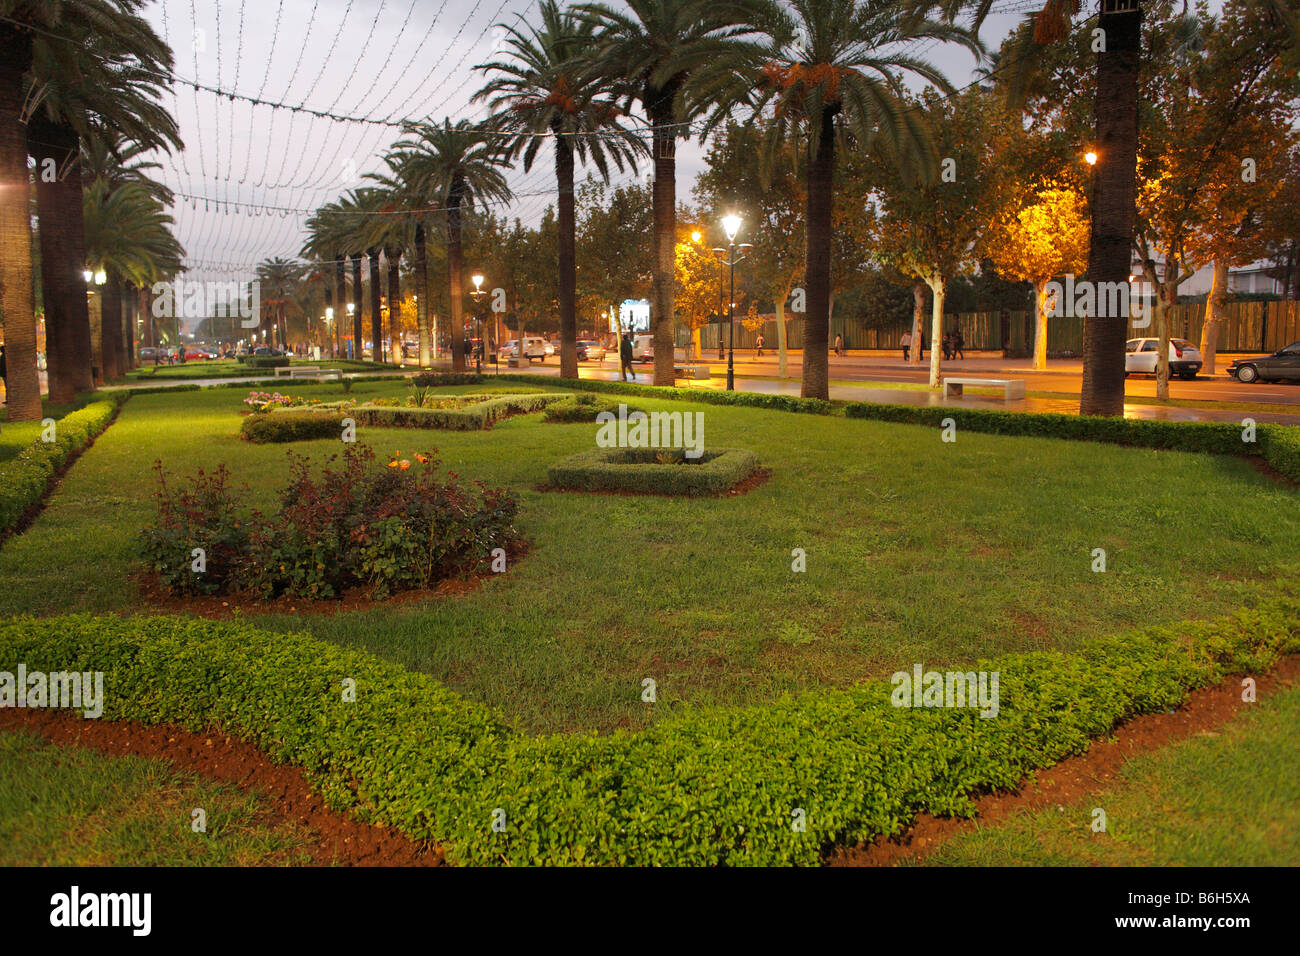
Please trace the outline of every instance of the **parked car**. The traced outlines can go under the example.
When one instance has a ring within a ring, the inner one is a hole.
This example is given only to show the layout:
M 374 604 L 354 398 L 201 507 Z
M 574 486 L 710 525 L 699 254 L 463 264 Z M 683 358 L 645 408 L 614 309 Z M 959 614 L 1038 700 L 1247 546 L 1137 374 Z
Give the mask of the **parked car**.
M 1271 355 L 1254 358 L 1234 359 L 1227 368 L 1227 374 L 1236 378 L 1243 383 L 1280 380 L 1300 382 L 1300 340 L 1286 346 Z
M 1139 338 L 1130 340 L 1126 343 L 1125 374 L 1155 374 L 1157 369 L 1159 338 Z M 1201 353 L 1193 343 L 1184 339 L 1170 339 L 1169 363 L 1170 373 L 1188 380 L 1195 379 L 1203 364 Z
M 595 340 L 580 340 L 576 343 L 577 351 L 577 359 L 580 361 L 603 361 L 606 355 L 606 349 L 601 343 Z
M 544 362 L 547 355 L 553 354 L 553 349 L 544 340 L 539 337 L 526 336 L 523 355 L 530 360 L 539 360 Z M 508 340 L 499 348 L 499 356 L 508 357 L 515 355 L 518 344 L 517 340 Z
M 649 334 L 639 334 L 634 337 L 633 344 L 633 362 L 649 363 L 654 361 L 654 352 L 653 335 Z
M 262 346 L 254 349 L 251 354 L 255 356 L 262 356 L 277 357 L 284 356 L 285 352 L 279 348 L 266 346 Z
M 159 350 L 154 347 L 141 347 L 139 351 L 139 358 L 141 362 L 155 362 L 159 355 Z

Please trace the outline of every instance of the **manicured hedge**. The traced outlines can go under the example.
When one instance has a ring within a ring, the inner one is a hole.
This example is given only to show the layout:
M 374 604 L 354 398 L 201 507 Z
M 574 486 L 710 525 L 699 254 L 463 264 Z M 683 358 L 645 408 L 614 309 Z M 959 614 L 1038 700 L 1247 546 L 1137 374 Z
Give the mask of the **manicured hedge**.
M 291 359 L 287 356 L 249 356 L 246 361 L 247 366 L 251 369 L 259 369 L 289 367 Z
M 619 402 L 589 393 L 579 393 L 547 406 L 543 415 L 545 421 L 555 423 L 594 423 L 600 413 L 607 411 L 617 415 Z M 633 406 L 627 406 L 627 415 L 640 410 Z
M 846 417 L 926 425 L 940 427 L 945 419 L 952 419 L 958 431 L 1095 441 L 1140 447 L 1243 456 L 1262 456 L 1273 467 L 1293 480 L 1300 481 L 1300 431 L 1294 426 L 1263 424 L 1256 426 L 1256 442 L 1243 441 L 1244 425 L 1234 422 L 1181 422 L 1043 413 L 1007 412 L 992 410 L 854 402 L 845 406 Z
M 105 429 L 127 397 L 127 393 L 102 393 L 105 397 L 68 414 L 55 423 L 55 441 L 47 443 L 39 439 L 12 458 L 0 464 L 0 536 L 11 531 L 28 511 L 41 501 L 52 479 L 72 455 L 84 449 L 92 439 Z
M 214 727 L 252 741 L 277 761 L 300 765 L 331 805 L 443 845 L 454 861 L 479 864 L 816 864 L 828 848 L 897 832 L 919 813 L 970 814 L 975 793 L 1014 786 L 1028 773 L 1081 751 L 1130 716 L 1176 708 L 1188 692 L 1232 672 L 1258 674 L 1285 653 L 1300 651 L 1300 602 L 1294 590 L 1230 618 L 1149 629 L 1091 643 L 1077 655 L 1041 651 L 970 664 L 970 669 L 1000 673 L 999 716 L 987 720 L 966 708 L 894 708 L 888 680 L 873 680 L 848 689 L 815 691 L 749 708 L 688 708 L 640 733 L 525 736 L 494 711 L 463 699 L 426 676 L 305 635 L 272 634 L 238 621 L 106 617 L 20 618 L 0 623 L 0 669 L 104 671 L 104 718 L 177 723 L 195 731 Z M 343 680 L 355 680 L 356 702 L 343 702 Z M 791 828 L 794 810 L 804 810 L 806 833 Z M 496 810 L 505 811 L 505 832 L 492 830 Z
M 737 449 L 714 449 L 705 451 L 699 460 L 682 462 L 681 450 L 599 448 L 568 458 L 548 468 L 548 482 L 556 488 L 583 491 L 615 491 L 649 494 L 697 496 L 721 494 L 755 472 L 759 464 L 751 451 Z M 671 463 L 660 463 L 657 458 L 662 455 L 671 455 L 676 459 Z
M 279 412 L 256 413 L 245 417 L 241 426 L 241 435 L 250 441 L 257 443 L 281 443 L 326 438 L 341 439 L 345 415 L 338 411 L 315 411 L 296 408 Z
M 623 395 L 686 401 L 717 405 L 760 408 L 811 414 L 832 414 L 838 406 L 828 401 L 790 396 L 737 391 L 731 392 L 703 389 L 643 385 L 594 379 L 571 380 L 538 375 L 510 373 L 508 380 L 533 383 L 555 387 Z M 475 384 L 487 381 L 488 376 L 479 376 Z
M 457 430 L 480 430 L 488 428 L 495 422 L 510 415 L 535 412 L 554 402 L 570 397 L 567 393 L 552 392 L 521 395 L 504 395 L 488 398 L 480 403 L 459 408 L 423 408 L 359 405 L 351 412 L 358 424 L 392 427 L 444 429 Z

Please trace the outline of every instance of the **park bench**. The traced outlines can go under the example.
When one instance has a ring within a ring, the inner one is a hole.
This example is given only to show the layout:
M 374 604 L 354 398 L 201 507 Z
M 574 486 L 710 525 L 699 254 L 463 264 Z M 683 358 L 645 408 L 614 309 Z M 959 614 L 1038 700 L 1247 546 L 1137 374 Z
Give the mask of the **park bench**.
M 1004 400 L 1021 399 L 1026 398 L 1026 385 L 1024 380 L 963 377 L 944 377 L 943 382 L 943 395 L 945 399 L 951 396 L 958 397 L 962 395 L 964 386 L 972 386 L 999 387 L 1004 390 Z
M 342 379 L 342 369 L 330 369 L 311 366 L 283 366 L 274 369 L 275 377 L 281 377 L 282 372 L 292 378 Z

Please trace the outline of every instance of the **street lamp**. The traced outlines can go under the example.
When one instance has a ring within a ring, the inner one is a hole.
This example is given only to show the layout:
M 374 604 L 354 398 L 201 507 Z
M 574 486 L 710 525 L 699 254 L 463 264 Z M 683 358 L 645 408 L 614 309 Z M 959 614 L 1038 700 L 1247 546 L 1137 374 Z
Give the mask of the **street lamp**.
M 1089 150 L 1084 155 L 1085 162 L 1090 166 L 1094 166 L 1098 160 L 1098 155 L 1094 150 Z
M 475 304 L 475 320 L 478 327 L 480 342 L 475 350 L 476 374 L 481 374 L 481 364 L 484 344 L 482 340 L 482 318 L 479 309 L 482 298 L 486 295 L 486 291 L 481 288 L 484 280 L 484 275 L 476 273 L 470 277 L 475 287 L 470 294 Z
M 731 293 L 728 310 L 729 336 L 727 382 L 727 391 L 734 391 L 734 277 L 735 265 L 746 258 L 752 248 L 751 244 L 745 243 L 737 245 L 735 240 L 742 222 L 741 217 L 733 213 L 723 218 L 722 223 L 728 242 L 728 249 L 716 248 L 712 250 L 716 258 L 730 270 L 730 285 Z

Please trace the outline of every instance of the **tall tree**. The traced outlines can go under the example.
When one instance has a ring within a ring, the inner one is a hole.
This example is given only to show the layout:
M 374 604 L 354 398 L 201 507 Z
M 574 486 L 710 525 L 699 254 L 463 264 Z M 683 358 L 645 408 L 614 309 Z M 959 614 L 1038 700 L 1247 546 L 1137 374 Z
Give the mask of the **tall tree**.
M 652 204 L 653 208 L 651 318 L 653 326 L 655 363 L 654 385 L 674 385 L 674 267 L 676 239 L 676 140 L 689 137 L 692 123 L 711 109 L 715 98 L 745 61 L 746 49 L 736 41 L 752 32 L 752 27 L 736 22 L 739 7 L 705 0 L 624 0 L 628 12 L 600 3 L 581 3 L 572 9 L 598 26 L 600 36 L 590 60 L 620 99 L 639 103 L 651 126 L 651 154 L 653 165 Z
M 917 56 L 910 46 L 918 41 L 955 42 L 977 52 L 980 46 L 964 29 L 909 14 L 900 5 L 858 0 L 767 0 L 753 17 L 766 39 L 752 55 L 763 61 L 753 94 L 734 83 L 719 96 L 724 114 L 739 105 L 769 118 L 764 157 L 771 164 L 784 141 L 796 139 L 803 143 L 806 192 L 805 321 L 802 396 L 828 398 L 828 360 L 832 281 L 834 198 L 838 147 L 879 140 L 922 170 L 936 170 L 936 158 L 919 111 L 907 108 L 900 78 L 909 75 L 949 92 L 952 88 L 937 67 Z
M 466 357 L 463 346 L 464 292 L 462 283 L 463 253 L 462 234 L 464 213 L 478 206 L 506 202 L 511 195 L 501 168 L 505 159 L 493 143 L 490 132 L 464 119 L 454 123 L 447 119 L 441 123 L 412 123 L 407 125 L 405 137 L 393 146 L 393 150 L 411 188 L 428 202 L 444 209 L 446 218 L 448 271 L 448 297 L 454 370 L 465 371 Z
M 575 158 L 584 163 L 589 160 L 607 182 L 611 160 L 620 171 L 645 149 L 642 142 L 622 125 L 620 108 L 604 91 L 603 81 L 588 67 L 585 57 L 595 42 L 595 22 L 561 10 L 555 0 L 540 0 L 540 25 L 526 28 L 506 27 L 506 57 L 477 67 L 493 75 L 475 99 L 487 101 L 494 115 L 493 129 L 505 136 L 499 145 L 513 158 L 522 155 L 526 172 L 530 170 L 542 143 L 549 139 L 554 146 L 559 234 L 559 309 L 561 345 L 561 376 L 577 379 Z

